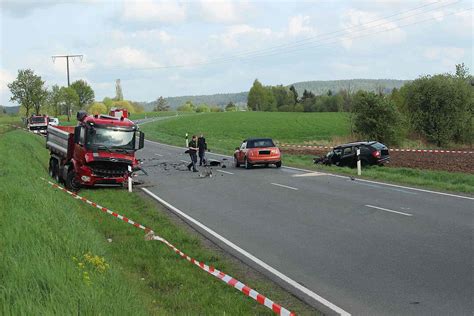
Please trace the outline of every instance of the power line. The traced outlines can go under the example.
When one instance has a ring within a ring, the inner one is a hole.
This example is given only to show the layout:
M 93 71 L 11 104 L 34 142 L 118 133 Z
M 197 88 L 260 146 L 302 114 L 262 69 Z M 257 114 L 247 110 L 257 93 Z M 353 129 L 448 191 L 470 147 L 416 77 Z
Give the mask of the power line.
M 68 88 L 70 85 L 69 62 L 69 58 L 72 58 L 74 62 L 74 58 L 78 57 L 82 62 L 83 55 L 81 54 L 82 55 L 75 54 L 77 55 L 55 55 L 51 56 L 54 64 L 56 58 L 66 58 L 67 68 L 67 76 Z

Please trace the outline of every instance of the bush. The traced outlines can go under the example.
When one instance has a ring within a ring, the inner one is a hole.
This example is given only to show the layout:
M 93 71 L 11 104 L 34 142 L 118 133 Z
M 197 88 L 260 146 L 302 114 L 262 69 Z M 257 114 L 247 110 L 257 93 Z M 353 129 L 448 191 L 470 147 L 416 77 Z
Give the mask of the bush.
M 372 92 L 359 91 L 355 96 L 353 109 L 354 117 L 355 132 L 360 134 L 371 140 L 376 140 L 388 144 L 396 144 L 400 140 L 401 132 L 400 125 L 401 119 L 400 115 L 395 106 L 394 102 L 390 99 L 382 95 L 378 95 Z

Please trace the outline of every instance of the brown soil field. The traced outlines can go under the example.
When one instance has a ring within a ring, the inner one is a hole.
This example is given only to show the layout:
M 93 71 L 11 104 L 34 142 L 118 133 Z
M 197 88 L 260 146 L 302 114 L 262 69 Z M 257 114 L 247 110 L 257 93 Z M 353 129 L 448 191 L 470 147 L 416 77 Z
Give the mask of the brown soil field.
M 439 170 L 453 172 L 469 173 L 474 174 L 474 154 L 439 153 L 400 152 L 390 152 L 390 163 L 386 164 L 387 167 L 401 167 L 422 169 L 431 170 Z M 312 155 L 319 156 L 324 155 L 329 151 L 328 149 L 306 148 L 288 148 L 286 147 L 281 149 L 283 153 L 289 154 Z

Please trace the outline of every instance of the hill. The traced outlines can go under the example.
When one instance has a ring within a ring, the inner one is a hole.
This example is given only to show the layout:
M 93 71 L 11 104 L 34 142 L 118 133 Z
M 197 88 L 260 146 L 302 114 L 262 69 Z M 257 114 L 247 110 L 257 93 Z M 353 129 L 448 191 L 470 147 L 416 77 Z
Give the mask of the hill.
M 0 104 L 0 108 L 5 111 L 6 114 L 15 114 L 19 113 L 20 107 L 21 106 L 1 106 Z
M 405 84 L 408 80 L 380 79 L 353 79 L 349 80 L 315 81 L 298 82 L 293 84 L 297 90 L 300 97 L 305 89 L 310 91 L 317 95 L 325 94 L 330 90 L 334 93 L 344 89 L 354 92 L 359 90 L 372 91 L 378 91 L 382 89 L 384 93 L 390 93 L 393 88 L 399 88 Z M 210 105 L 226 106 L 229 102 L 239 105 L 243 105 L 247 103 L 247 99 L 248 91 L 236 93 L 227 93 L 207 95 L 181 96 L 164 98 L 172 110 L 190 100 L 194 104 L 200 104 L 204 103 Z M 155 105 L 156 101 L 141 103 L 147 111 L 151 111 Z M 292 85 L 291 83 L 288 87 Z
M 352 79 L 348 80 L 319 81 L 298 82 L 293 84 L 295 87 L 299 95 L 301 95 L 305 89 L 312 92 L 317 95 L 326 94 L 330 90 L 334 93 L 343 90 L 354 92 L 361 90 L 375 92 L 382 89 L 384 93 L 390 93 L 395 88 L 399 89 L 402 86 L 409 81 L 405 80 L 383 79 Z

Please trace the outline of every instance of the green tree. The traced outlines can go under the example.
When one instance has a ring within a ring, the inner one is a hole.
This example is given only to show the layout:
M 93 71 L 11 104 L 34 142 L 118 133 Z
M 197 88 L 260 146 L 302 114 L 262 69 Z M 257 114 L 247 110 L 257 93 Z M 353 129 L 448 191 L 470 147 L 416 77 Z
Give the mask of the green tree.
M 156 105 L 154 109 L 154 111 L 169 111 L 169 105 L 168 105 L 166 100 L 161 96 L 155 101 Z
M 136 110 L 130 101 L 126 100 L 123 100 L 119 101 L 113 101 L 112 104 L 112 108 L 127 109 L 127 110 L 130 114 L 135 113 L 136 113 Z
M 84 109 L 90 104 L 94 102 L 95 94 L 93 90 L 86 81 L 82 80 L 77 80 L 70 85 L 70 87 L 74 89 L 79 97 L 79 107 L 80 109 Z
M 248 107 L 253 111 L 261 111 L 263 108 L 263 103 L 264 105 L 266 95 L 265 90 L 263 86 L 258 80 L 259 79 L 255 79 L 255 80 L 252 87 L 249 92 L 247 102 Z
M 12 95 L 9 101 L 15 101 L 25 108 L 25 112 L 27 117 L 29 116 L 31 110 L 35 109 L 34 110 L 36 114 L 40 114 L 41 107 L 47 96 L 47 91 L 44 85 L 44 81 L 42 80 L 40 76 L 35 75 L 33 70 L 29 69 L 25 69 L 23 70 L 19 70 L 16 80 L 8 84 L 8 88 L 9 88 Z
M 191 112 L 195 111 L 195 109 L 194 105 L 191 101 L 187 101 L 186 103 L 182 105 L 177 108 L 177 111 L 187 112 Z
M 290 88 L 290 90 L 293 94 L 293 101 L 294 101 L 293 103 L 294 105 L 298 103 L 298 97 L 299 99 L 298 93 L 295 87 L 292 85 Z
M 420 133 L 438 146 L 442 146 L 447 144 L 451 141 L 459 141 L 472 142 L 472 118 L 474 113 L 473 106 L 473 89 L 468 79 L 467 81 L 464 73 L 460 72 L 458 76 L 454 76 L 450 74 L 442 74 L 431 76 L 423 76 L 406 85 L 402 89 L 405 99 L 403 109 L 409 120 L 411 126 L 415 131 Z
M 55 116 L 59 116 L 61 113 L 61 97 L 60 88 L 58 85 L 54 85 L 51 87 L 51 91 L 48 91 L 47 101 L 47 105 L 49 109 L 54 115 Z
M 397 143 L 400 133 L 399 126 L 400 120 L 400 116 L 393 102 L 387 97 L 370 92 L 360 91 L 355 95 L 353 108 L 355 129 L 356 132 L 371 140 L 376 140 L 388 144 L 392 144 Z
M 99 102 L 95 102 L 91 104 L 90 105 L 87 110 L 87 112 L 94 115 L 97 114 L 107 114 L 107 108 L 105 105 L 105 104 Z
M 198 113 L 210 112 L 209 106 L 205 104 L 201 104 L 197 106 L 195 110 Z
M 262 106 L 261 105 L 261 110 L 266 111 L 277 111 L 277 104 L 275 96 L 273 94 L 272 87 L 270 86 L 268 87 L 264 87 L 264 96 Z
M 104 97 L 103 101 L 101 102 L 107 107 L 107 111 L 108 111 L 113 107 L 114 101 L 113 99 L 108 97 Z
M 211 107 L 210 105 L 210 112 L 223 112 L 223 109 L 220 107 L 216 105 L 212 105 Z
M 63 113 L 67 115 L 68 121 L 70 121 L 70 119 L 72 112 L 78 109 L 79 109 L 79 97 L 74 89 L 70 87 L 61 87 L 59 91 L 60 97 L 60 103 L 62 110 Z
M 232 101 L 230 102 L 226 105 L 225 110 L 227 112 L 233 112 L 237 111 L 237 109 L 234 103 Z

